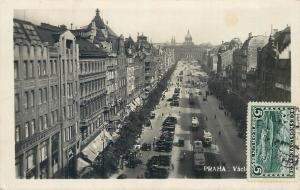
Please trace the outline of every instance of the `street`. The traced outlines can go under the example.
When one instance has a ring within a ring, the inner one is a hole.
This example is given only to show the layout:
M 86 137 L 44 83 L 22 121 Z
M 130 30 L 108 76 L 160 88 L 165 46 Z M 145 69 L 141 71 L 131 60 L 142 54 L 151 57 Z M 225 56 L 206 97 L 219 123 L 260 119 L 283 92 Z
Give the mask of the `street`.
M 147 169 L 146 164 L 149 159 L 155 155 L 171 155 L 171 162 L 173 167 L 170 168 L 168 178 L 245 178 L 246 149 L 244 140 L 238 137 L 235 121 L 225 114 L 225 110 L 219 109 L 219 102 L 214 96 L 209 95 L 206 101 L 202 100 L 208 87 L 206 85 L 199 89 L 203 94 L 194 96 L 195 100 L 195 104 L 190 106 L 189 99 L 189 92 L 195 92 L 195 87 L 188 85 L 188 81 L 192 80 L 196 77 L 188 76 L 191 70 L 190 65 L 183 66 L 179 63 L 171 78 L 169 87 L 165 94 L 165 99 L 160 101 L 155 111 L 155 118 L 151 120 L 152 127 L 144 127 L 141 137 L 137 140 L 137 144 L 152 143 L 155 138 L 159 137 L 161 133 L 160 129 L 163 121 L 167 116 L 171 115 L 177 117 L 178 121 L 175 128 L 174 142 L 172 151 L 169 153 L 152 151 L 143 151 L 137 156 L 143 163 L 133 168 L 121 167 L 118 172 L 111 177 L 116 179 L 120 174 L 124 174 L 129 178 L 144 178 L 144 174 Z M 204 148 L 205 161 L 204 174 L 200 175 L 194 172 L 193 157 L 193 150 L 192 146 L 194 139 L 191 130 L 191 120 L 192 116 L 202 117 L 204 121 L 200 134 L 203 133 L 204 128 L 212 134 L 212 145 Z M 176 86 L 181 86 L 180 102 L 178 107 L 171 106 L 167 99 L 172 97 L 174 90 Z M 183 81 L 177 84 L 180 71 L 184 68 L 183 75 Z M 180 139 L 184 140 L 184 146 L 180 147 L 175 143 Z M 186 156 L 184 160 L 180 160 L 180 155 L 185 154 Z

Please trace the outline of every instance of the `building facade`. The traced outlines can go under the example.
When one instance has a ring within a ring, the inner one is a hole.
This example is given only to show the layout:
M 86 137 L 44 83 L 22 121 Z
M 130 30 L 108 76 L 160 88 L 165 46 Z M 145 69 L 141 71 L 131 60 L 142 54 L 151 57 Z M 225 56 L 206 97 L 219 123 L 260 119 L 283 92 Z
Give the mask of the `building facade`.
M 271 35 L 267 44 L 263 47 L 258 50 L 257 78 L 258 94 L 258 100 L 263 101 L 291 101 L 291 50 L 290 45 L 291 41 L 291 37 L 290 26 L 281 31 L 274 31 Z
M 174 49 L 175 60 L 178 61 L 182 59 L 187 60 L 194 60 L 203 61 L 205 54 L 207 48 L 211 46 L 207 44 L 205 44 L 195 45 L 191 34 L 189 30 L 188 30 L 183 43 L 176 43 L 175 38 L 174 36 L 173 39 L 172 37 L 171 44 L 165 46 L 169 47 L 172 49 Z
M 242 47 L 234 52 L 234 72 L 233 76 L 234 84 L 234 89 L 232 89 L 248 100 L 255 99 L 256 97 L 256 80 L 257 58 L 257 49 L 264 46 L 267 42 L 268 38 L 265 36 L 260 35 L 256 36 L 252 36 L 250 32 L 248 38 L 243 44 Z
M 15 116 L 16 128 L 15 126 L 16 176 L 19 178 L 50 178 L 65 175 L 65 177 L 73 176 L 75 171 L 67 168 L 76 168 L 76 157 L 80 148 L 80 137 L 78 132 L 79 126 L 79 110 L 78 79 L 77 62 L 78 64 L 78 48 L 74 35 L 64 27 L 60 28 L 45 24 L 40 26 L 36 26 L 29 22 L 14 19 L 14 58 L 15 80 Z
M 108 54 L 97 47 L 88 40 L 78 36 L 77 42 L 79 45 L 79 61 L 80 59 L 79 68 L 80 96 L 80 120 L 81 144 L 82 148 L 83 148 L 105 129 L 105 121 L 108 120 L 105 108 L 106 108 L 106 98 L 107 93 L 106 86 L 106 66 L 108 59 Z

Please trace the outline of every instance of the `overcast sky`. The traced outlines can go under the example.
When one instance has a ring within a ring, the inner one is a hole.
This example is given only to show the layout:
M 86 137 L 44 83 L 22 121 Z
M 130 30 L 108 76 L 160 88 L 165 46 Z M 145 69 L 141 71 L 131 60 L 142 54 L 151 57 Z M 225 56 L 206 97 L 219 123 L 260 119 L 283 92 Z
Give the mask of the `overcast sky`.
M 118 35 L 123 34 L 126 38 L 130 34 L 135 40 L 138 32 L 147 36 L 154 42 L 165 42 L 170 41 L 173 35 L 178 43 L 183 41 L 188 29 L 189 29 L 195 44 L 210 42 L 215 45 L 221 43 L 221 41 L 229 41 L 233 38 L 238 36 L 243 42 L 251 31 L 253 35 L 270 35 L 271 25 L 280 30 L 291 24 L 290 19 L 291 14 L 290 7 L 284 4 L 273 4 L 260 2 L 259 0 L 249 1 L 242 1 L 245 3 L 234 3 L 230 0 L 225 2 L 220 0 L 213 1 L 199 0 L 179 0 L 175 1 L 167 0 L 156 1 L 158 0 L 148 1 L 144 0 L 134 1 L 113 1 L 101 1 L 95 4 L 87 6 L 71 6 L 67 9 L 63 9 L 59 7 L 55 9 L 37 9 L 15 10 L 13 17 L 27 20 L 37 24 L 44 22 L 55 25 L 65 24 L 69 28 L 71 23 L 78 28 L 89 24 L 95 15 L 95 9 L 99 7 L 101 16 Z

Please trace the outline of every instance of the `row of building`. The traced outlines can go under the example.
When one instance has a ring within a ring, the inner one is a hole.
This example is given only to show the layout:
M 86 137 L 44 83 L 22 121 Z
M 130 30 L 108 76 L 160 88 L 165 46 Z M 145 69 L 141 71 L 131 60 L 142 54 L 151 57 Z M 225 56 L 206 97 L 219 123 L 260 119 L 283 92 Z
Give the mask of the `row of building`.
M 37 25 L 27 21 L 14 19 L 14 69 L 15 91 L 15 165 L 17 178 L 45 178 L 68 177 L 76 173 L 78 155 L 83 152 L 87 158 L 92 158 L 89 146 L 94 146 L 93 141 L 102 134 L 104 135 L 103 144 L 108 143 L 104 139 L 111 140 L 123 119 L 146 99 L 149 93 L 156 85 L 168 70 L 175 62 L 173 49 L 164 47 L 154 47 L 144 35 L 138 35 L 136 42 L 131 37 L 125 38 L 121 35 L 117 35 L 108 25 L 104 23 L 100 15 L 98 8 L 95 16 L 89 24 L 79 29 L 68 29 L 65 25 L 55 26 L 44 23 Z
M 280 31 L 272 29 L 270 36 L 259 35 L 253 36 L 251 32 L 243 44 L 240 39 L 236 38 L 233 39 L 229 42 L 222 42 L 222 44 L 207 51 L 207 57 L 206 68 L 214 77 L 220 79 L 225 85 L 228 91 L 237 95 L 247 102 L 251 100 L 262 101 L 291 101 L 291 52 L 290 47 L 291 39 L 290 28 L 288 25 L 286 28 Z

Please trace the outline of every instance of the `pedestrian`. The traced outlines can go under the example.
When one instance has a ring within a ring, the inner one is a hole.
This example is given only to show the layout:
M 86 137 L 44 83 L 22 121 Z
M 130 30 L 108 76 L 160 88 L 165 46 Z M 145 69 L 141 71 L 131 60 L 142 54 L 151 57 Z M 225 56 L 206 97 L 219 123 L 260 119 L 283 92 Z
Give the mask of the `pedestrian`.
M 216 113 L 214 116 L 215 120 L 216 118 Z
M 171 169 L 174 170 L 174 164 L 172 162 L 171 166 Z
M 221 129 L 219 132 L 219 136 L 221 136 Z

